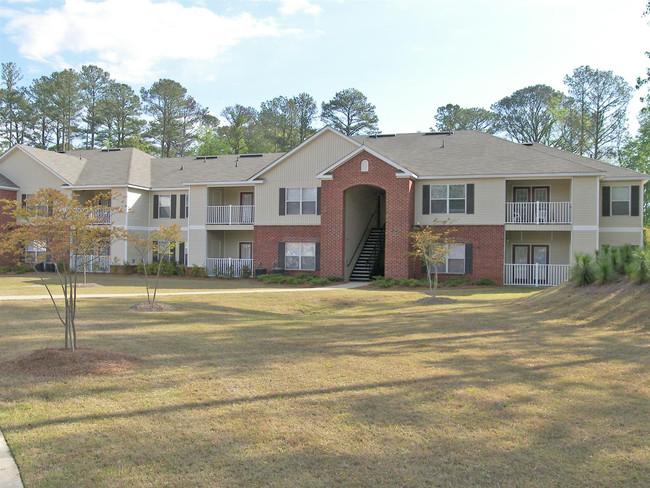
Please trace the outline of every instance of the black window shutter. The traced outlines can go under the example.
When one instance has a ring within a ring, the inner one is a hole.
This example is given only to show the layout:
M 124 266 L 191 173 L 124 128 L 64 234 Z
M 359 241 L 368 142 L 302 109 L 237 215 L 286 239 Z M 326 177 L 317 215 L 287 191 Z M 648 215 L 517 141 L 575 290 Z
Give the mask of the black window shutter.
M 430 213 L 430 208 L 431 204 L 430 199 L 430 185 L 423 185 L 422 190 L 422 214 L 425 215 L 429 215 Z
M 27 194 L 22 194 L 22 207 L 25 207 L 26 206 L 26 202 Z
M 321 246 L 319 242 L 315 243 L 315 269 L 316 271 L 320 271 L 320 256 Z
M 602 217 L 606 217 L 610 216 L 610 202 L 611 188 L 608 186 L 602 186 Z
M 153 217 L 154 219 L 158 219 L 159 196 L 158 195 L 154 195 L 153 200 Z
M 176 217 L 176 212 L 177 196 L 176 194 L 172 194 L 171 197 L 171 213 L 170 218 L 175 219 Z
M 317 194 L 316 211 L 317 215 L 320 215 L 321 213 L 321 189 L 319 186 L 317 189 Z
M 278 245 L 278 267 L 282 269 L 284 269 L 285 265 L 285 242 L 279 242 Z
M 285 215 L 286 199 L 286 189 L 284 188 L 280 188 L 279 191 L 279 215 Z
M 178 248 L 178 260 L 179 264 L 185 264 L 185 244 L 184 242 L 180 242 Z
M 631 187 L 631 201 L 630 206 L 631 212 L 631 216 L 639 216 L 640 212 L 640 186 L 636 185 Z
M 473 273 L 473 244 L 471 243 L 466 243 L 465 246 L 465 274 L 470 275 Z
M 466 213 L 469 214 L 474 214 L 474 184 L 467 184 L 466 187 Z
M 185 212 L 186 204 L 186 195 L 181 193 L 180 198 L 180 206 L 179 210 L 180 218 L 186 218 L 187 216 Z

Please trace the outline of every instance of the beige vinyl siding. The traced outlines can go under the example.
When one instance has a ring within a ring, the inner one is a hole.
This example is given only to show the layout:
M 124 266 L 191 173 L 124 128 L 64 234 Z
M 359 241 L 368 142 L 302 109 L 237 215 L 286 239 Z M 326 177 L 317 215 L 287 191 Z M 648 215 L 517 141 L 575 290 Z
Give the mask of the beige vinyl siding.
M 554 202 L 571 202 L 571 179 L 536 179 L 534 180 L 508 180 L 506 183 L 506 201 L 510 202 L 514 201 L 513 192 L 513 187 L 526 187 L 531 188 L 532 193 L 532 187 L 550 187 L 549 201 Z
M 602 217 L 602 205 L 599 206 L 599 224 L 601 228 L 639 228 L 640 232 L 643 224 L 643 185 L 638 181 L 621 181 L 611 182 L 603 181 L 600 186 L 608 186 L 612 188 L 617 187 L 624 187 L 639 186 L 640 195 L 639 212 L 639 216 L 629 216 L 611 215 L 608 217 Z
M 631 232 L 620 232 L 616 231 L 614 232 L 601 230 L 600 234 L 599 243 L 601 247 L 605 245 L 614 246 L 621 246 L 627 244 L 638 246 L 642 246 L 643 242 L 643 233 L 641 229 L 637 231 Z
M 592 254 L 599 248 L 598 239 L 598 230 L 572 230 L 572 259 L 571 263 L 573 264 L 573 254 L 580 252 L 594 255 Z
M 600 215 L 600 202 L 599 193 L 600 191 L 598 177 L 593 176 L 587 177 L 573 177 L 573 194 L 572 217 L 574 226 L 598 226 L 598 215 Z
M 351 142 L 336 134 L 326 131 L 320 136 L 277 165 L 262 176 L 265 182 L 257 187 L 256 196 L 256 225 L 320 225 L 320 215 L 279 215 L 279 188 L 315 188 L 320 187 L 320 180 L 316 179 L 316 175 L 354 150 L 356 146 Z
M 452 225 L 503 225 L 505 221 L 505 178 L 487 178 L 485 179 L 452 179 L 415 181 L 415 222 L 422 225 L 431 225 L 436 220 L 444 220 L 449 219 Z M 448 185 L 469 184 L 474 183 L 474 214 L 435 214 L 423 215 L 422 210 L 422 186 L 427 185 Z
M 191 186 L 189 191 L 190 205 L 189 227 L 188 231 L 189 239 L 185 241 L 189 251 L 189 265 L 205 266 L 207 239 L 205 227 L 206 218 L 207 196 L 207 186 Z
M 506 233 L 506 263 L 512 263 L 512 246 L 518 244 L 524 244 L 549 245 L 549 264 L 570 264 L 571 254 L 571 232 L 567 231 L 550 232 L 546 231 L 510 231 Z
M 126 188 L 112 188 L 105 191 L 111 194 L 111 207 L 121 206 L 122 211 L 116 211 L 111 217 L 111 223 L 113 226 L 126 227 L 126 204 L 127 200 L 126 193 Z M 121 264 L 126 260 L 130 260 L 127 251 L 127 242 L 123 240 L 120 240 L 113 243 L 110 250 L 111 264 Z
M 141 227 L 139 228 L 149 227 L 150 211 L 150 197 L 149 192 L 129 188 L 127 191 L 127 208 L 129 212 L 128 217 L 128 226 L 131 227 Z
M 253 243 L 254 236 L 253 231 L 239 231 L 217 230 L 217 231 L 207 231 L 207 257 L 214 258 L 228 258 L 239 259 L 239 242 L 249 242 Z M 253 249 L 253 257 L 254 255 L 254 247 Z
M 18 191 L 18 199 L 21 200 L 21 194 L 31 194 L 42 188 L 53 188 L 61 190 L 61 185 L 66 182 L 56 176 L 39 163 L 19 150 L 16 150 L 14 153 L 4 159 L 0 164 L 0 172 L 7 178 L 20 187 Z
M 240 193 L 255 193 L 255 186 L 243 186 L 241 187 L 220 187 L 208 188 L 208 205 L 212 206 L 233 205 L 240 205 Z

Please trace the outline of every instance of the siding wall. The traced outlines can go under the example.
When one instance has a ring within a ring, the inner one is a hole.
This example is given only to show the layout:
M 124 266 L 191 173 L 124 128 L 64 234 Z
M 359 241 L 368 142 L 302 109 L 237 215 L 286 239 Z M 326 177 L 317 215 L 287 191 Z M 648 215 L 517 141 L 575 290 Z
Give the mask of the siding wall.
M 416 180 L 415 187 L 415 223 L 423 225 L 433 225 L 436 219 L 441 220 L 450 219 L 451 225 L 503 225 L 505 221 L 505 178 L 495 179 L 464 179 L 442 180 Z M 437 214 L 423 215 L 422 210 L 423 185 L 447 184 L 467 184 L 472 182 L 475 186 L 475 195 L 474 214 Z
M 240 205 L 240 193 L 255 193 L 255 186 L 242 186 L 240 187 L 232 187 L 208 188 L 208 206 L 234 205 Z
M 279 215 L 279 188 L 314 188 L 322 186 L 316 176 L 320 172 L 354 150 L 356 146 L 342 137 L 330 132 L 324 132 L 323 134 L 262 176 L 264 183 L 257 188 L 256 196 L 256 225 L 320 225 L 320 215 Z
M 20 199 L 22 194 L 30 194 L 34 193 L 41 188 L 51 188 L 60 189 L 64 181 L 54 175 L 40 164 L 22 152 L 18 150 L 8 157 L 0 163 L 0 172 L 6 177 L 20 187 L 18 194 L 18 199 Z
M 588 226 L 593 227 L 598 225 L 598 215 L 600 214 L 599 201 L 599 182 L 598 177 L 594 176 L 582 177 L 573 177 L 573 226 Z
M 600 248 L 604 245 L 615 246 L 621 246 L 625 244 L 629 244 L 639 246 L 643 246 L 643 231 L 641 230 L 634 232 L 610 232 L 601 230 L 599 240 Z
M 518 244 L 526 244 L 549 245 L 549 264 L 570 264 L 571 260 L 571 232 L 565 231 L 554 232 L 540 231 L 527 231 L 522 232 L 516 231 L 507 231 L 506 236 L 505 263 L 512 263 L 512 246 Z
M 187 246 L 189 250 L 188 264 L 204 267 L 207 249 L 207 237 L 205 228 L 207 199 L 208 194 L 206 186 L 191 186 L 189 191 L 190 205 L 190 209 L 188 223 L 188 235 Z
M 567 202 L 571 201 L 571 179 L 538 179 L 534 180 L 508 180 L 506 183 L 506 201 L 510 202 L 514 201 L 513 194 L 513 187 L 530 187 L 532 193 L 532 187 L 550 187 L 550 193 L 549 197 L 551 202 Z

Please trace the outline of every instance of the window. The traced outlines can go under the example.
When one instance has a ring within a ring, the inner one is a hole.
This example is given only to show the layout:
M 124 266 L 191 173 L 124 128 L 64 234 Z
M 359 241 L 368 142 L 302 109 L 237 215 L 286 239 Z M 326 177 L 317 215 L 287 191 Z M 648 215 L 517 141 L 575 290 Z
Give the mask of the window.
M 630 215 L 630 187 L 624 186 L 626 187 L 612 187 L 611 192 L 611 215 L 621 215 L 626 216 Z
M 466 213 L 466 185 L 431 185 L 431 214 Z
M 316 264 L 316 244 L 312 242 L 303 243 L 287 242 L 285 245 L 285 269 L 290 270 L 315 270 Z
M 466 268 L 465 262 L 466 260 L 466 248 L 465 244 L 461 244 L 457 245 L 450 245 L 451 251 L 446 257 L 446 262 L 438 265 L 438 273 L 449 274 L 465 274 Z
M 286 188 L 286 215 L 312 214 L 316 215 L 317 190 L 316 188 Z
M 171 195 L 159 195 L 158 200 L 158 218 L 171 218 Z

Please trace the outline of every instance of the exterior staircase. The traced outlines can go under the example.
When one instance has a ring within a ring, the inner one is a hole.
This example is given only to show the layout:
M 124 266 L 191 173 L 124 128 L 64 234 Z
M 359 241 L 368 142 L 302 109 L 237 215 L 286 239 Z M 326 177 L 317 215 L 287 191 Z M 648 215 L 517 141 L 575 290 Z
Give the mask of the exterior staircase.
M 384 248 L 385 232 L 383 228 L 372 228 L 359 255 L 356 263 L 350 276 L 350 281 L 370 281 L 374 271 L 377 267 L 379 259 Z

